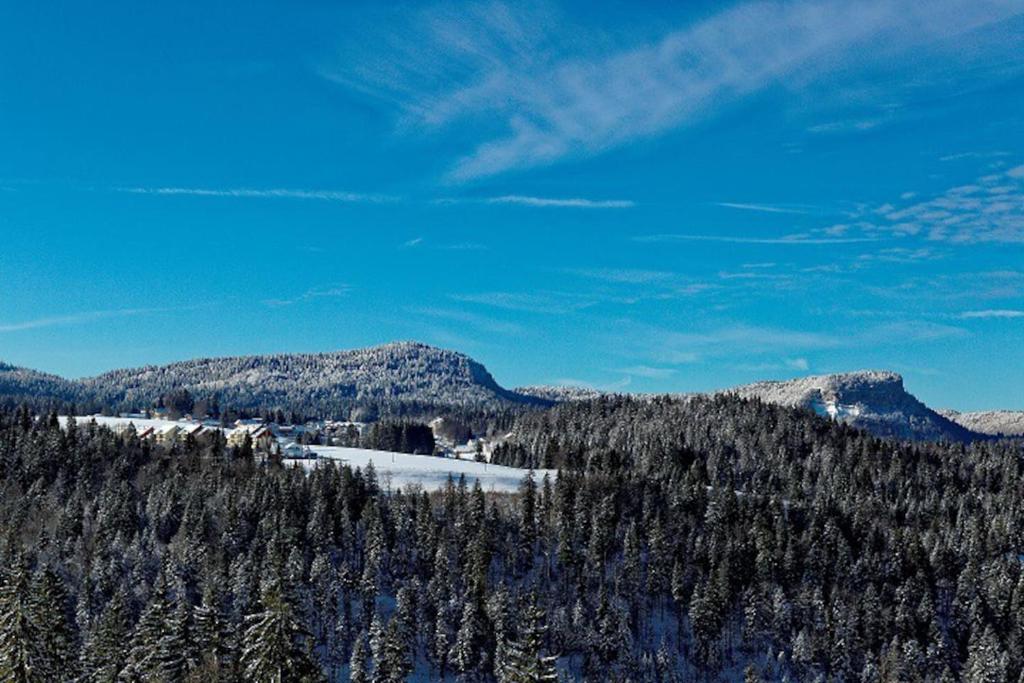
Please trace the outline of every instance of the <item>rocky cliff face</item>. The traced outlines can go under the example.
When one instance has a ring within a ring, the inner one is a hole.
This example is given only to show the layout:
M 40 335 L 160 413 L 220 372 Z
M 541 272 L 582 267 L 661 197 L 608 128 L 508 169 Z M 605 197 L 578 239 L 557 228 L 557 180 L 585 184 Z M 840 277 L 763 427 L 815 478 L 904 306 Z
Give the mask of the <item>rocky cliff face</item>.
M 905 390 L 902 377 L 898 373 L 883 371 L 861 371 L 848 373 L 812 376 L 786 381 L 761 382 L 736 388 L 729 391 L 744 397 L 755 398 L 774 404 L 809 408 L 820 414 L 867 430 L 879 436 L 925 440 L 968 441 L 978 437 L 970 430 L 929 408 Z

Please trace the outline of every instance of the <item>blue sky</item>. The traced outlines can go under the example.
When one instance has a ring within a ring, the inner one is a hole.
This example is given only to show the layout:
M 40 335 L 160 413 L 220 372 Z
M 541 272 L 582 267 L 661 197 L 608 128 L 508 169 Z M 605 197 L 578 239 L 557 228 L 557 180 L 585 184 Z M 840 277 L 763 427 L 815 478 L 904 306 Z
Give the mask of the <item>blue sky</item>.
M 759 379 L 866 368 L 900 370 L 912 392 L 936 407 L 1024 409 L 1024 8 L 1018 1 L 665 3 L 454 3 L 390 5 L 367 3 L 4 3 L 0 11 L 0 359 L 69 376 L 206 355 L 333 350 L 411 338 L 463 351 L 484 362 L 503 385 L 566 382 L 633 391 L 701 391 Z

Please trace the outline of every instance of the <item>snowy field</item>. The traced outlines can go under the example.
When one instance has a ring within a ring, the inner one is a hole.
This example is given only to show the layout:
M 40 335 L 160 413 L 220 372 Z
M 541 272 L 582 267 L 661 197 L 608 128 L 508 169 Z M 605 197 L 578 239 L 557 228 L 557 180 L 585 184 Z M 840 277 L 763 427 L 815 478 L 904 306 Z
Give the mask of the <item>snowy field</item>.
M 286 465 L 298 465 L 308 470 L 320 466 L 333 466 L 341 462 L 355 468 L 364 468 L 372 461 L 381 487 L 395 489 L 418 485 L 427 490 L 437 490 L 444 487 L 449 475 L 456 480 L 463 474 L 470 487 L 477 479 L 485 491 L 510 492 L 517 490 L 528 470 L 466 460 L 342 447 L 310 446 L 320 458 L 303 460 L 284 459 Z M 81 427 L 92 421 L 116 431 L 123 431 L 131 422 L 138 432 L 151 426 L 158 431 L 163 427 L 173 425 L 183 427 L 190 423 L 178 421 L 154 419 L 97 416 L 75 416 L 76 423 Z M 539 485 L 546 473 L 555 478 L 556 470 L 535 470 L 535 478 Z M 60 417 L 61 425 L 66 424 L 66 417 Z
M 328 466 L 340 462 L 353 467 L 365 468 L 372 461 L 382 488 L 405 488 L 414 484 L 429 490 L 443 489 L 450 474 L 455 481 L 463 474 L 469 486 L 477 479 L 485 491 L 511 492 L 517 490 L 528 470 L 465 460 L 379 451 L 355 448 L 314 446 L 313 450 L 321 457 L 315 460 L 284 460 L 288 463 L 298 464 L 308 469 L 320 466 Z M 547 473 L 554 479 L 555 470 L 535 470 L 535 477 L 538 484 Z
M 177 421 L 166 419 L 156 419 L 117 417 L 111 417 L 99 415 L 92 416 L 75 416 L 76 425 L 81 427 L 94 420 L 99 426 L 105 426 L 116 432 L 122 431 L 128 427 L 129 423 L 134 425 L 136 431 L 140 432 L 150 427 L 158 431 L 164 427 L 173 425 L 183 428 L 200 424 L 198 421 Z M 67 417 L 63 416 L 58 418 L 62 427 L 67 423 Z

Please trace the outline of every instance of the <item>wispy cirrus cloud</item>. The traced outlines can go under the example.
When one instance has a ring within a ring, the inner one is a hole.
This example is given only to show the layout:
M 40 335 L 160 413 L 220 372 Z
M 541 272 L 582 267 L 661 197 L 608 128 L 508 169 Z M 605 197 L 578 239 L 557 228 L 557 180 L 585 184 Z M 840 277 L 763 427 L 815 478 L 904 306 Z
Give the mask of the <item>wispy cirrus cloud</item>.
M 348 296 L 351 291 L 351 286 L 344 284 L 334 284 L 311 288 L 296 296 L 288 298 L 276 298 L 266 299 L 262 302 L 269 307 L 284 307 L 311 300 L 329 298 L 340 298 Z
M 646 284 L 669 281 L 679 277 L 674 273 L 665 271 L 621 268 L 571 268 L 564 271 L 566 273 L 586 278 L 599 280 L 612 283 L 629 284 Z
M 716 205 L 721 207 L 726 208 L 767 213 L 794 214 L 807 214 L 811 212 L 805 208 L 780 205 L 732 202 L 717 202 Z
M 8 333 L 59 326 L 69 326 L 96 322 L 111 319 L 132 317 L 152 314 L 193 310 L 198 307 L 141 307 L 139 308 L 130 308 L 95 310 L 55 316 L 43 317 L 11 323 L 0 323 L 0 333 Z
M 742 2 L 697 21 L 665 31 L 653 39 L 634 40 L 597 31 L 543 4 L 482 4 L 436 5 L 389 22 L 385 33 L 368 26 L 339 48 L 337 60 L 320 68 L 326 78 L 389 103 L 399 114 L 403 131 L 432 132 L 457 124 L 473 125 L 469 151 L 453 163 L 448 175 L 454 180 L 465 180 L 554 163 L 566 158 L 592 155 L 711 117 L 723 109 L 777 85 L 798 93 L 818 85 L 827 91 L 832 82 L 866 67 L 895 61 L 894 56 L 909 51 L 946 50 L 947 59 L 965 58 L 966 34 L 1021 13 L 1015 0 L 944 0 L 923 4 L 907 0 L 819 0 L 799 3 Z M 859 130 L 877 126 L 877 117 L 857 117 L 821 124 L 827 133 L 838 125 Z M 893 95 L 888 92 L 878 94 L 883 104 Z M 1004 58 L 997 65 L 1007 71 Z
M 491 204 L 508 204 L 546 208 L 570 208 L 593 209 L 618 209 L 631 208 L 635 206 L 635 201 L 617 199 L 611 200 L 599 200 L 583 198 L 554 198 L 518 195 L 505 195 L 486 199 L 485 202 Z
M 776 245 L 829 245 L 871 242 L 879 241 L 881 237 L 836 237 L 795 235 L 774 237 L 683 234 L 656 234 L 636 237 L 634 241 L 646 243 L 665 243 L 699 241 L 745 244 Z
M 957 161 L 967 159 L 985 159 L 1010 156 L 1010 152 L 999 150 L 991 151 L 971 151 L 949 154 L 939 157 L 939 162 L 946 162 Z
M 524 333 L 524 328 L 519 324 L 476 314 L 467 311 L 438 307 L 412 307 L 407 309 L 409 313 L 434 319 L 453 322 L 462 325 L 468 325 L 484 332 L 502 335 L 520 335 Z
M 748 364 L 747 369 L 784 369 L 804 371 L 810 368 L 810 362 L 804 354 L 869 347 L 899 346 L 911 343 L 930 343 L 970 336 L 969 331 L 956 326 L 915 319 L 901 319 L 837 332 L 749 324 L 737 322 L 683 331 L 622 320 L 614 325 L 616 335 L 607 337 L 609 344 L 620 348 L 620 353 L 650 363 L 672 366 L 713 359 L 770 356 L 786 358 L 781 362 Z
M 634 365 L 621 368 L 618 371 L 627 375 L 637 376 L 648 379 L 666 379 L 676 374 L 677 370 L 674 368 L 658 367 L 646 365 Z M 692 362 L 696 362 L 696 357 Z
M 221 197 L 225 198 L 296 199 L 349 203 L 376 203 L 396 201 L 396 197 L 386 195 L 368 194 L 331 190 L 273 188 L 269 189 L 239 188 L 156 187 L 123 187 L 116 190 L 120 192 L 135 194 L 171 196 Z
M 1024 318 L 1024 310 L 1010 309 L 985 309 L 983 310 L 974 310 L 961 313 L 958 317 L 962 319 L 1011 319 Z
M 549 197 L 526 195 L 507 194 L 498 196 L 477 198 L 467 198 L 447 197 L 434 200 L 436 204 L 467 204 L 514 205 L 537 208 L 599 209 L 627 209 L 636 206 L 635 201 L 623 199 L 599 199 L 579 197 Z
M 565 314 L 585 309 L 596 304 L 598 300 L 581 294 L 561 292 L 523 293 L 498 291 L 467 294 L 454 294 L 451 299 L 465 303 L 473 303 L 501 309 L 543 314 Z

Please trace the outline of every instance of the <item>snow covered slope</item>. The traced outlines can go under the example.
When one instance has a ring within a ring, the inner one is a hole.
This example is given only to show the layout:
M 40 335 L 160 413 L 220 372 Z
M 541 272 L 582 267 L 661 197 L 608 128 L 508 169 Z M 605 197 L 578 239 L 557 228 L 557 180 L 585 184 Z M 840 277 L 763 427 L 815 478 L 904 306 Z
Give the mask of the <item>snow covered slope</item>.
M 285 463 L 310 469 L 320 466 L 334 466 L 344 463 L 354 468 L 364 468 L 372 461 L 381 487 L 402 488 L 417 484 L 427 490 L 440 490 L 446 485 L 449 475 L 456 481 L 464 475 L 469 486 L 478 480 L 485 491 L 514 492 L 519 486 L 528 470 L 468 460 L 345 447 L 311 446 L 312 450 L 318 455 L 318 459 L 285 459 Z M 196 423 L 156 419 L 96 416 L 75 416 L 76 425 L 83 426 L 94 420 L 98 425 L 120 432 L 133 425 L 138 432 L 150 427 L 158 431 L 167 426 L 183 426 Z M 555 470 L 535 470 L 535 477 L 538 484 L 547 473 L 553 478 L 557 475 Z M 67 417 L 59 417 L 61 424 L 66 425 Z
M 397 488 L 418 485 L 428 490 L 439 490 L 445 486 L 450 475 L 456 481 L 464 475 L 469 486 L 478 480 L 485 491 L 515 492 L 527 474 L 527 470 L 466 460 L 380 451 L 354 448 L 316 446 L 314 450 L 320 457 L 315 460 L 297 460 L 284 462 L 299 465 L 308 469 L 320 466 L 329 466 L 343 463 L 353 467 L 365 468 L 372 461 L 381 487 Z M 553 480 L 556 475 L 555 470 L 535 470 L 535 478 L 539 483 L 547 473 Z
M 948 419 L 966 428 L 978 433 L 995 436 L 1024 436 L 1024 411 L 1013 411 L 1001 410 L 970 412 L 961 412 L 953 410 L 939 410 L 938 412 Z
M 768 403 L 809 408 L 821 415 L 831 417 L 881 436 L 925 440 L 970 441 L 977 435 L 926 406 L 905 390 L 902 377 L 897 373 L 885 371 L 860 371 L 848 373 L 812 376 L 792 380 L 760 382 L 735 388 L 727 391 L 748 398 L 757 398 Z
M 347 417 L 347 411 L 362 407 L 383 411 L 415 412 L 420 408 L 434 409 L 461 406 L 477 408 L 504 407 L 517 404 L 548 404 L 541 399 L 521 395 L 500 387 L 483 365 L 462 354 L 413 342 L 402 342 L 364 349 L 313 354 L 290 354 L 200 359 L 167 365 L 118 370 L 79 382 L 85 394 L 103 403 L 143 408 L 173 390 L 185 389 L 195 398 L 216 398 L 221 405 L 235 408 L 292 410 L 323 417 Z

